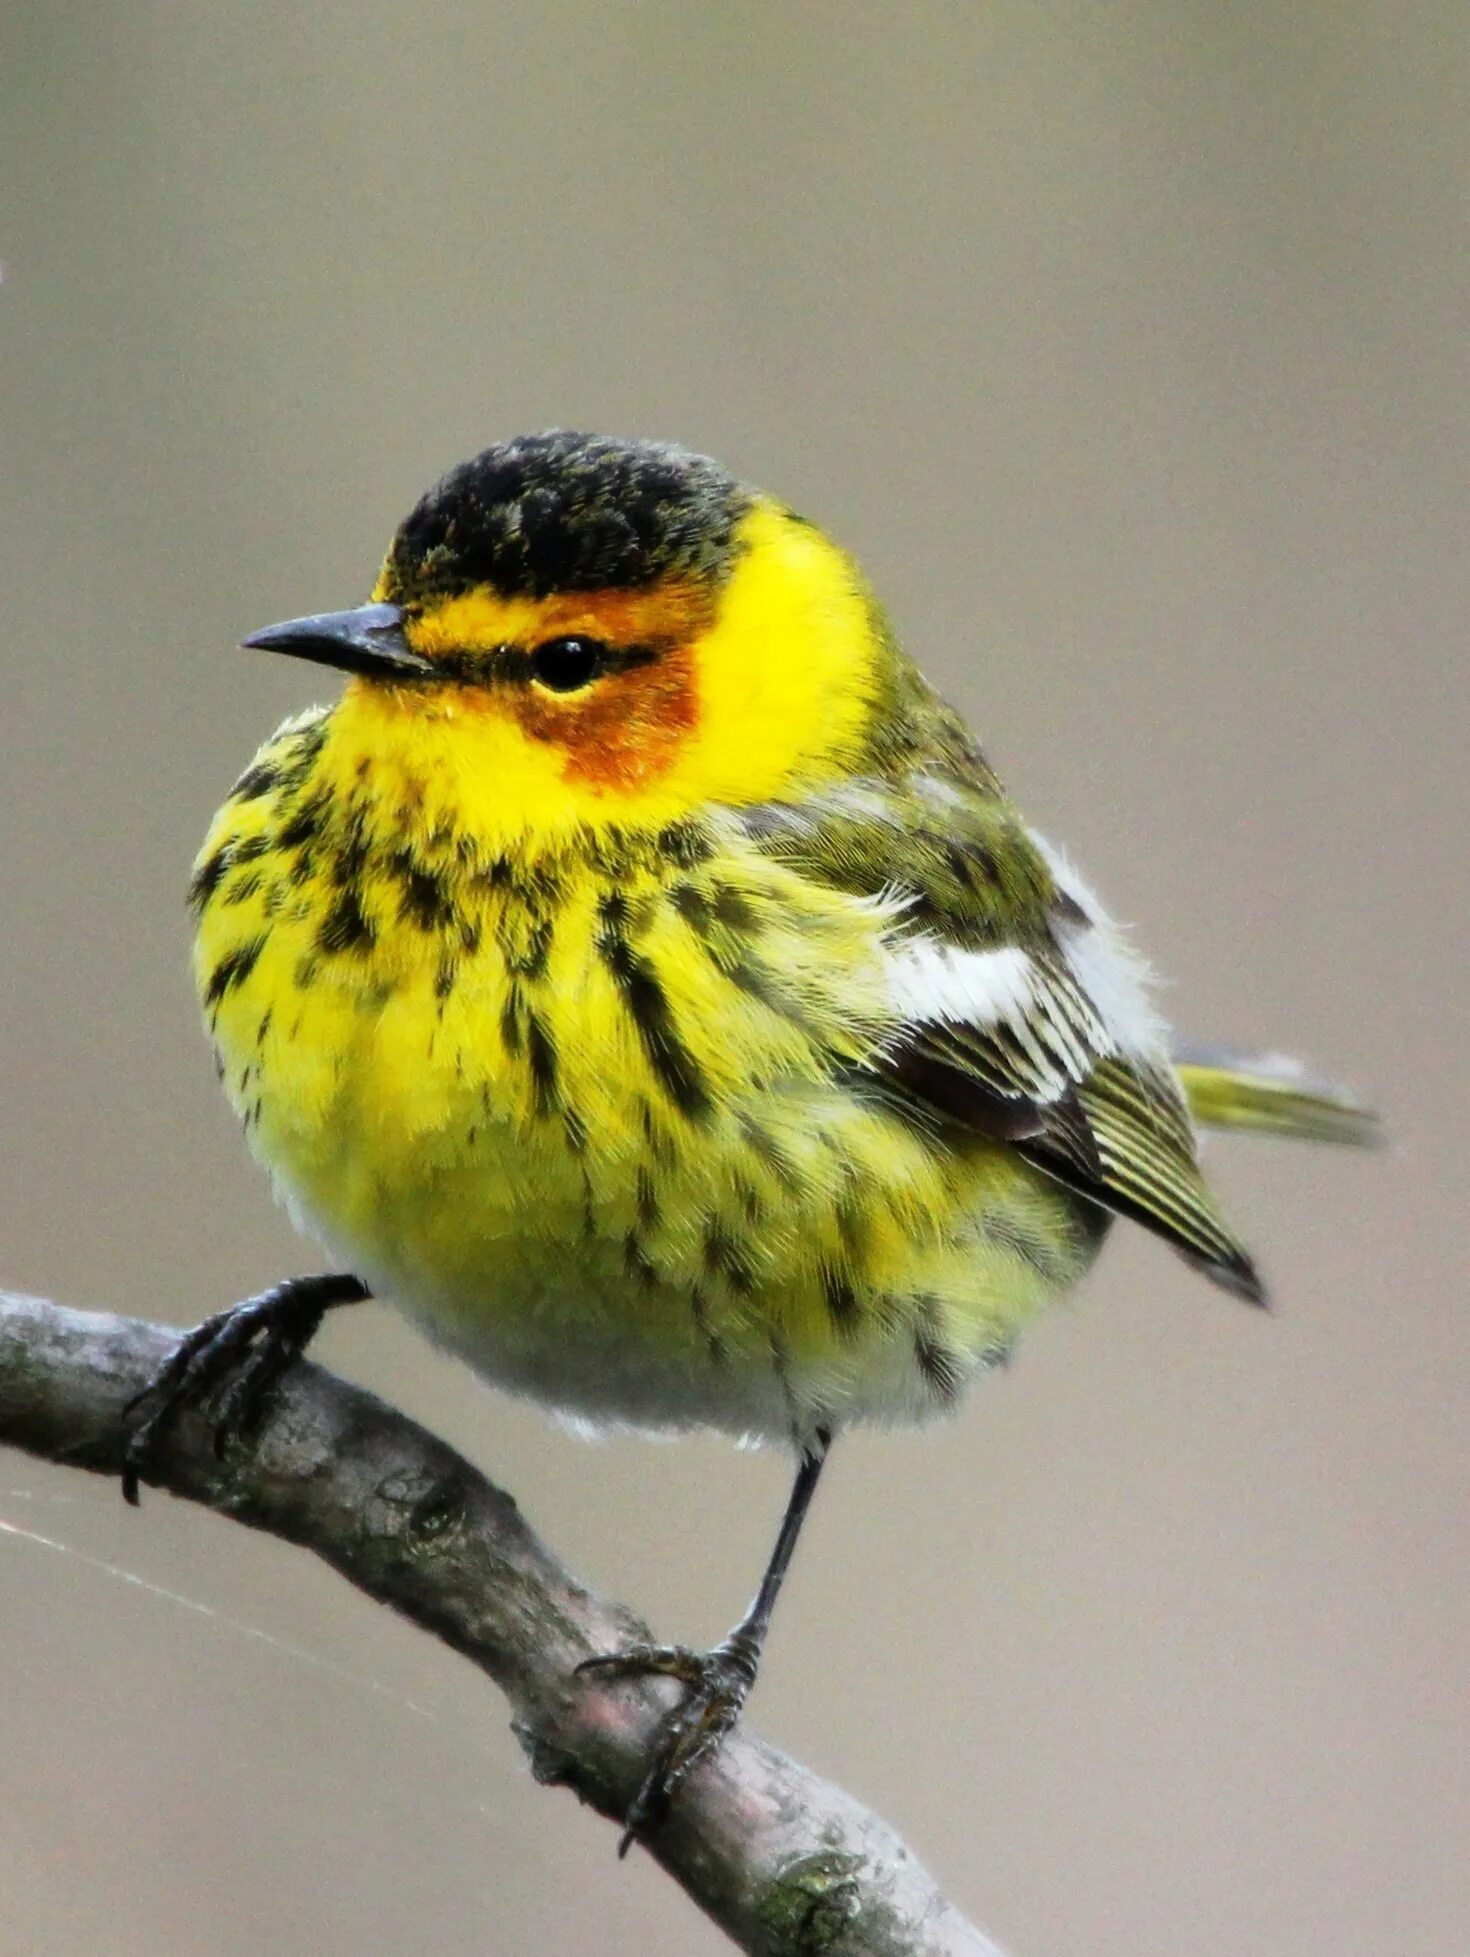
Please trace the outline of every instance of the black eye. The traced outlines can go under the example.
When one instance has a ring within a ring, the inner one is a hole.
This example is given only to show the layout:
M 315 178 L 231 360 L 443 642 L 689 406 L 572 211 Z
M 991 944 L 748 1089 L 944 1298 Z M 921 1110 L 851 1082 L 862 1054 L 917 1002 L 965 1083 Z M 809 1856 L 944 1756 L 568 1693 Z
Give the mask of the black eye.
M 530 662 L 532 676 L 537 682 L 556 692 L 573 692 L 586 686 L 602 671 L 606 661 L 607 649 L 601 642 L 590 638 L 571 636 L 549 640 L 534 649 Z

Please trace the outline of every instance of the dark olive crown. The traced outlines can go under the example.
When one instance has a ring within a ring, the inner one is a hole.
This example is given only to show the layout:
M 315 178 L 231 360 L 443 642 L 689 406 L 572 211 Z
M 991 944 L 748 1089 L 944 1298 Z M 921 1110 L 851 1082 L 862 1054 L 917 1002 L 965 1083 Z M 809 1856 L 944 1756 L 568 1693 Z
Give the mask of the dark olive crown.
M 554 592 L 639 587 L 670 577 L 720 579 L 728 570 L 736 527 L 752 496 L 712 459 L 673 445 L 556 430 L 498 443 L 449 471 L 422 499 L 401 526 L 389 551 L 384 595 L 396 603 L 434 602 L 485 584 L 508 596 L 544 597 Z

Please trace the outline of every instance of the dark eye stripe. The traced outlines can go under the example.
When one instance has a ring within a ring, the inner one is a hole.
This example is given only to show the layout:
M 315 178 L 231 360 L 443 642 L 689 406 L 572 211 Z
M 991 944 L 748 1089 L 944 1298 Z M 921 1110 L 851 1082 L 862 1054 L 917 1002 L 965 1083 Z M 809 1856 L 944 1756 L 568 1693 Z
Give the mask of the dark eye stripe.
M 462 684 L 537 683 L 551 691 L 570 695 L 585 688 L 598 678 L 627 671 L 654 662 L 665 648 L 654 645 L 614 646 L 584 635 L 565 635 L 529 648 L 506 644 L 488 651 L 438 655 L 434 660 L 434 677 Z

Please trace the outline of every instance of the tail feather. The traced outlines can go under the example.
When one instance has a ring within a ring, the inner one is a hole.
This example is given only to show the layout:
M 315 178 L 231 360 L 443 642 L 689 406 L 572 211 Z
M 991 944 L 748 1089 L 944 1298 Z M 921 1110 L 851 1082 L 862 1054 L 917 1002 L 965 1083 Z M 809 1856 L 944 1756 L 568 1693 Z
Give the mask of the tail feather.
M 1195 1040 L 1175 1040 L 1172 1059 L 1192 1117 L 1200 1127 L 1372 1148 L 1382 1141 L 1378 1114 L 1349 1089 L 1310 1077 L 1297 1061 L 1275 1053 L 1250 1053 Z

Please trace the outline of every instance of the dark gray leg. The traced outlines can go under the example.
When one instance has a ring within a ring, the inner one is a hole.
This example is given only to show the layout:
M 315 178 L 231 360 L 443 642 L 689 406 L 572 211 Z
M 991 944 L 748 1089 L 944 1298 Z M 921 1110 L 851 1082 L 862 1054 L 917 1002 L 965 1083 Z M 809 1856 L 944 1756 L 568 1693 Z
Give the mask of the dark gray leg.
M 677 1646 L 640 1646 L 587 1659 L 577 1667 L 578 1673 L 596 1672 L 608 1678 L 654 1674 L 676 1677 L 688 1686 L 687 1695 L 661 1731 L 650 1767 L 628 1812 L 618 1854 L 624 1855 L 637 1835 L 659 1822 L 673 1793 L 695 1765 L 712 1754 L 735 1723 L 756 1677 L 775 1605 L 832 1441 L 830 1430 L 818 1429 L 813 1440 L 804 1447 L 773 1551 L 750 1608 L 722 1642 L 706 1653 Z

